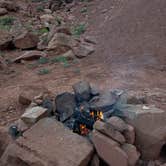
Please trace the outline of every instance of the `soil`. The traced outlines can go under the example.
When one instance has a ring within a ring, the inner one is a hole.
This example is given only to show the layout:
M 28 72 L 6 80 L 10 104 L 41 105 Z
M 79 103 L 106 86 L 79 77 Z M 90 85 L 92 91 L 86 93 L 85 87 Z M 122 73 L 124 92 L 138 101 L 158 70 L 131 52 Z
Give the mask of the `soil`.
M 8 70 L 0 71 L 0 125 L 3 126 L 9 124 L 19 118 L 19 117 L 24 111 L 24 107 L 18 103 L 19 85 L 44 85 L 55 94 L 66 91 L 71 89 L 72 84 L 82 79 L 90 81 L 90 83 L 98 85 L 102 89 L 112 89 L 116 88 L 123 89 L 131 93 L 143 95 L 147 96 L 149 104 L 155 104 L 160 108 L 166 109 L 166 49 L 165 45 L 166 41 L 166 24 L 165 20 L 166 16 L 166 2 L 163 0 L 150 0 L 152 1 L 142 0 L 93 0 L 89 2 L 81 2 L 72 7 L 70 12 L 67 12 L 68 19 L 75 24 L 85 23 L 87 28 L 85 34 L 82 36 L 92 36 L 96 38 L 97 43 L 95 53 L 85 58 L 70 62 L 68 67 L 66 67 L 62 64 L 58 63 L 52 64 L 41 64 L 37 66 L 33 65 L 35 62 L 25 62 L 25 64 L 13 64 L 9 66 Z M 4 56 L 12 59 L 20 54 L 20 50 L 6 51 Z M 39 75 L 38 71 L 43 68 L 48 68 L 51 72 L 44 75 Z M 30 17 L 16 14 L 22 21 L 27 21 Z M 84 8 L 88 9 L 86 13 L 79 12 Z M 66 9 L 62 9 L 61 12 L 67 11 Z

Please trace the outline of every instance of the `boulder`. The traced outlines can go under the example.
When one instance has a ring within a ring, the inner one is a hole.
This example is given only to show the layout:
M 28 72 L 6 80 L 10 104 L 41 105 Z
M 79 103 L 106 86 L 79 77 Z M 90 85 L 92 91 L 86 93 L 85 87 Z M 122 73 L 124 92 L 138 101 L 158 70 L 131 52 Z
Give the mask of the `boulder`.
M 75 96 L 73 94 L 66 92 L 61 94 L 57 96 L 56 97 L 55 102 L 56 106 L 56 110 L 59 114 L 60 117 L 60 121 L 63 121 L 67 119 L 73 114 L 76 107 L 76 105 Z
M 90 102 L 90 108 L 93 110 L 101 110 L 102 112 L 106 112 L 112 110 L 114 105 L 116 102 L 116 98 L 112 93 L 108 91 L 103 91 L 105 92 L 101 92 L 99 96 L 92 98 L 92 100 Z
M 18 99 L 20 104 L 27 105 L 28 105 L 33 101 L 34 97 L 42 93 L 43 94 L 48 93 L 48 89 L 43 86 L 35 85 L 24 85 L 20 86 L 19 94 L 19 98 Z
M 39 41 L 39 40 L 38 36 L 29 32 L 24 32 L 24 33 L 20 35 L 14 39 L 14 44 L 16 48 L 23 49 L 31 49 L 36 48 Z
M 124 137 L 125 137 L 127 143 L 132 144 L 136 143 L 135 142 L 135 130 L 133 126 L 129 125 L 127 125 L 127 129 L 123 132 Z
M 139 160 L 140 154 L 137 150 L 135 146 L 131 144 L 125 144 L 120 147 L 126 152 L 126 153 L 128 157 L 128 162 L 129 166 L 135 166 L 138 160 Z
M 26 61 L 38 59 L 41 57 L 46 57 L 46 54 L 44 52 L 40 51 L 27 51 L 25 52 L 21 55 L 14 59 L 13 62 L 18 63 L 19 63 L 23 60 L 27 60 Z
M 122 132 L 126 130 L 127 130 L 128 127 L 126 123 L 120 118 L 116 116 L 113 116 L 107 120 L 107 123 L 111 124 L 114 128 L 120 132 Z
M 89 44 L 90 45 L 80 44 L 80 46 L 76 47 L 74 47 L 74 51 L 75 55 L 79 58 L 83 58 L 91 54 L 95 51 L 94 46 Z
M 128 157 L 126 153 L 121 149 L 118 143 L 106 136 L 95 130 L 94 130 L 92 134 L 92 140 L 98 154 L 101 158 L 102 159 L 109 165 L 114 166 L 128 166 Z
M 90 99 L 90 91 L 91 93 L 90 88 L 90 84 L 86 81 L 81 81 L 77 83 L 72 86 L 77 100 L 78 102 L 87 101 Z
M 10 49 L 8 48 L 12 47 L 12 35 L 8 32 L 4 30 L 0 30 L 0 50 Z
M 0 8 L 0 16 L 6 15 L 8 12 L 5 8 Z
M 47 109 L 42 107 L 36 106 L 37 107 L 27 108 L 25 112 L 21 117 L 21 120 L 29 126 L 33 125 L 34 124 L 39 120 L 47 116 Z
M 55 54 L 53 55 L 58 55 L 62 54 L 71 49 L 72 49 L 73 46 L 77 44 L 75 40 L 72 37 L 72 36 L 64 34 L 65 33 L 56 33 L 49 42 L 48 45 L 47 50 L 51 52 L 51 51 Z
M 95 129 L 100 132 L 106 135 L 115 141 L 116 141 L 121 144 L 125 143 L 126 140 L 125 139 L 123 135 L 118 131 L 113 128 L 114 127 L 109 124 L 110 123 L 105 123 L 101 121 L 96 121 L 94 125 L 94 129 Z
M 143 158 L 149 160 L 153 160 L 159 157 L 162 147 L 166 142 L 166 111 L 153 107 L 155 106 L 151 106 L 135 105 L 127 105 L 122 108 L 122 110 L 123 114 L 127 122 L 132 125 L 135 129 L 136 135 L 136 144 L 138 148 L 141 153 Z
M 3 155 L 0 160 L 1 166 L 6 166 L 4 165 L 13 166 L 21 166 L 25 165 L 44 166 L 69 166 L 67 165 L 74 166 L 87 166 L 87 165 L 92 157 L 93 153 L 93 147 L 91 143 L 85 138 L 74 133 L 68 129 L 64 127 L 64 125 L 54 119 L 48 118 L 44 118 L 37 123 L 24 133 L 23 137 L 19 137 L 14 144 L 10 144 Z

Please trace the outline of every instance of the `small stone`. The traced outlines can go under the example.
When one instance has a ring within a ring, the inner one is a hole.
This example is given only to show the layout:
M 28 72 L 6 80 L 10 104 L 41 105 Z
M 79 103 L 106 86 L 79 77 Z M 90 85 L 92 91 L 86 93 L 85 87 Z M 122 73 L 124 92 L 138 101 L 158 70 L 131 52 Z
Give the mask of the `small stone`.
M 126 153 L 128 157 L 128 160 L 129 166 L 135 166 L 138 160 L 139 160 L 140 154 L 137 150 L 135 146 L 130 144 L 124 144 L 124 146 L 123 144 L 121 148 L 126 152 Z
M 21 120 L 23 120 L 28 126 L 32 125 L 38 121 L 39 120 L 47 116 L 47 109 L 42 107 L 36 106 L 38 107 L 34 107 L 26 109 L 25 113 L 21 116 Z
M 135 142 L 135 131 L 133 126 L 129 125 L 127 125 L 127 129 L 123 132 L 123 134 L 125 138 L 127 143 L 132 144 L 136 143 Z
M 46 57 L 46 54 L 44 52 L 40 51 L 27 51 L 25 52 L 21 55 L 14 59 L 13 62 L 18 63 L 19 63 L 23 60 L 26 60 L 27 61 L 39 59 L 41 57 Z
M 93 53 L 95 50 L 93 45 L 87 45 L 83 44 L 85 45 L 81 44 L 79 47 L 75 47 L 74 50 L 75 55 L 79 58 L 83 58 Z
M 101 121 L 96 121 L 93 127 L 98 131 L 106 135 L 116 141 L 121 144 L 125 143 L 126 141 L 123 135 L 118 131 L 113 128 L 114 127 L 109 124 L 110 123 L 105 123 Z
M 6 15 L 8 12 L 5 8 L 0 8 L 0 16 Z
M 25 49 L 31 49 L 36 48 L 39 40 L 38 36 L 29 32 L 24 32 L 24 33 L 20 35 L 14 39 L 14 44 L 16 48 Z
M 55 101 L 56 107 L 56 111 L 59 113 L 60 117 L 60 121 L 63 121 L 67 119 L 73 114 L 76 107 L 76 105 L 75 96 L 73 94 L 66 92 L 61 94 L 57 96 L 56 97 Z
M 128 126 L 127 125 L 121 118 L 114 116 L 113 116 L 107 120 L 107 123 L 111 124 L 115 129 L 121 132 L 125 131 L 126 129 L 127 131 Z
M 81 81 L 77 83 L 72 86 L 77 100 L 78 102 L 87 101 L 90 99 L 90 84 L 86 81 Z

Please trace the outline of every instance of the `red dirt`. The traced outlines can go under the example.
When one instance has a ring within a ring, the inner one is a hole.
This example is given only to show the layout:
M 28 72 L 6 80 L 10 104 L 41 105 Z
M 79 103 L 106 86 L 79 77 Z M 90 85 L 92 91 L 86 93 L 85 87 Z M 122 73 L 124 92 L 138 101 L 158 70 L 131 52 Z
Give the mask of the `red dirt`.
M 55 94 L 66 90 L 70 90 L 72 84 L 81 79 L 89 80 L 93 84 L 97 84 L 99 87 L 107 89 L 118 88 L 124 89 L 133 93 L 138 93 L 147 95 L 150 104 L 154 104 L 164 109 L 166 108 L 166 49 L 165 45 L 166 41 L 166 24 L 165 20 L 166 16 L 166 2 L 163 0 L 153 0 L 149 1 L 145 0 L 95 0 L 88 3 L 82 3 L 73 8 L 71 12 L 75 17 L 75 22 L 86 22 L 87 28 L 85 35 L 90 35 L 95 36 L 97 40 L 97 44 L 95 53 L 75 63 L 73 63 L 67 68 L 60 64 L 47 65 L 42 65 L 34 69 L 30 69 L 27 64 L 19 64 L 11 65 L 9 69 L 14 72 L 5 73 L 1 71 L 0 76 L 0 125 L 4 125 L 16 119 L 24 112 L 24 108 L 18 104 L 18 99 L 19 85 L 30 84 L 44 85 Z M 35 73 L 42 67 L 51 69 L 51 73 L 41 76 Z M 18 55 L 18 52 L 7 52 L 7 56 L 14 57 Z M 86 4 L 88 12 L 85 14 L 81 14 L 80 11 Z M 12 111 L 8 111 L 9 106 L 13 107 Z

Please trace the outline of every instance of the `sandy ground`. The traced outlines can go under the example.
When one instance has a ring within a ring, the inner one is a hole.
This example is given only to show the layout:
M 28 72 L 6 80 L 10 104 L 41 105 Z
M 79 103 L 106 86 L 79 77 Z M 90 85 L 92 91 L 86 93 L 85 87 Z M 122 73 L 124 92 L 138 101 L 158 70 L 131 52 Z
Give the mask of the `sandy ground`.
M 28 64 L 15 64 L 10 66 L 10 71 L 8 73 L 1 71 L 0 76 L 0 125 L 5 125 L 16 119 L 24 112 L 24 109 L 18 102 L 19 85 L 44 85 L 51 91 L 56 94 L 67 90 L 71 90 L 71 85 L 76 82 L 82 79 L 87 80 L 103 89 L 111 89 L 118 88 L 126 90 L 130 92 L 142 94 L 148 96 L 148 102 L 151 104 L 155 104 L 161 108 L 166 109 L 166 50 L 165 46 L 166 40 L 166 24 L 165 20 L 166 16 L 166 2 L 163 0 L 153 0 L 149 1 L 145 0 L 95 0 L 87 3 L 87 13 L 81 15 L 80 10 L 85 7 L 85 3 L 80 4 L 75 8 L 73 8 L 71 12 L 75 18 L 75 22 L 81 22 L 86 23 L 87 27 L 85 35 L 95 36 L 97 43 L 95 53 L 83 59 L 69 63 L 69 67 L 64 67 L 62 64 L 42 65 L 36 68 L 30 68 Z M 41 76 L 37 74 L 38 70 L 43 67 L 52 70 L 49 74 Z M 7 52 L 8 56 L 15 57 L 20 53 L 15 51 L 13 52 Z

